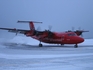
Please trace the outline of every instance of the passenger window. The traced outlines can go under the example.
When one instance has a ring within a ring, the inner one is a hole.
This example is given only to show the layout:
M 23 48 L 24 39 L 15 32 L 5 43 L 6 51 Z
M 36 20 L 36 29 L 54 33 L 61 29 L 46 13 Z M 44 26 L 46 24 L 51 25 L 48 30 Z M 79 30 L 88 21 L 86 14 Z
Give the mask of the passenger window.
M 76 36 L 76 34 L 75 33 L 72 33 L 68 34 L 68 36 Z

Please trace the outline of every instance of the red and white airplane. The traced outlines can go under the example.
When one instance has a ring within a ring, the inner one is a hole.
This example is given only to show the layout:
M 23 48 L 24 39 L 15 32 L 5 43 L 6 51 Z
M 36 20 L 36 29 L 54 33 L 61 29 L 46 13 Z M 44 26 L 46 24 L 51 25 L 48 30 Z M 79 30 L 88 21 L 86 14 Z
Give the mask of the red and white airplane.
M 80 43 L 84 42 L 84 38 L 80 37 L 80 36 L 83 32 L 87 32 L 89 31 L 85 31 L 79 30 L 73 31 L 59 32 L 61 33 L 57 32 L 53 32 L 49 30 L 41 31 L 35 30 L 34 23 L 42 23 L 42 22 L 28 21 L 19 21 L 17 22 L 25 23 L 29 23 L 30 29 L 30 30 L 17 29 L 13 28 L 0 28 L 0 29 L 7 30 L 10 32 L 12 32 L 16 33 L 17 36 L 17 33 L 20 33 L 25 35 L 29 37 L 29 36 L 35 39 L 40 41 L 39 46 L 40 47 L 42 47 L 43 46 L 41 42 L 52 44 L 62 44 L 60 45 L 69 44 L 75 44 L 75 46 L 73 47 L 77 48 L 79 43 Z

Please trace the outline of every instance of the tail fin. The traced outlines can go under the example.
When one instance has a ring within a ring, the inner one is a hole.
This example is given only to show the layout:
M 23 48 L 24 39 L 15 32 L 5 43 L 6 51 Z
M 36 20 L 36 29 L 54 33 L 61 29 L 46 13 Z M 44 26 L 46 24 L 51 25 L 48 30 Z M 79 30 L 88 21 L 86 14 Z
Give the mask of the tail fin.
M 24 23 L 29 23 L 30 30 L 35 30 L 34 23 L 42 23 L 42 22 L 30 21 L 19 21 L 17 22 Z

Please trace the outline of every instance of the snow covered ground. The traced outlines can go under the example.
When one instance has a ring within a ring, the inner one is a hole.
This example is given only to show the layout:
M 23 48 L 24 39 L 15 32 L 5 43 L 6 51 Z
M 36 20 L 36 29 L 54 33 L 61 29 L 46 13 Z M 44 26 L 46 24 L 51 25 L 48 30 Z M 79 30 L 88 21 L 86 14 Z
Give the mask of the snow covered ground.
M 85 39 L 85 42 L 80 44 L 78 48 L 74 48 L 73 45 L 66 45 L 62 47 L 63 46 L 57 45 L 52 45 L 43 43 L 44 45 L 44 47 L 39 47 L 37 46 L 39 42 L 39 41 L 36 40 L 28 37 L 17 36 L 12 39 L 7 39 L 7 40 L 3 38 L 0 38 L 0 70 L 63 70 L 61 69 L 66 70 L 92 70 L 93 68 L 93 39 Z

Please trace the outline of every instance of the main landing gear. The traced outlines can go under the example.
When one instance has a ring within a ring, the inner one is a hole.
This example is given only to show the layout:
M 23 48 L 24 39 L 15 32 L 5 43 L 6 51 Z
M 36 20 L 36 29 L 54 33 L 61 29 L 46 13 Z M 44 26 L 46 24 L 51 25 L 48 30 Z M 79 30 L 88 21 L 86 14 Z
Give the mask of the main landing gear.
M 44 46 L 40 43 L 39 46 L 40 47 Z
M 64 44 L 59 44 L 62 46 L 64 46 Z
M 78 48 L 78 45 L 76 44 L 75 43 L 74 48 Z
M 40 40 L 39 47 L 42 47 L 43 45 L 42 46 L 41 42 Z

